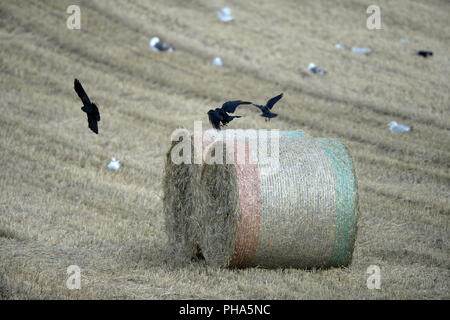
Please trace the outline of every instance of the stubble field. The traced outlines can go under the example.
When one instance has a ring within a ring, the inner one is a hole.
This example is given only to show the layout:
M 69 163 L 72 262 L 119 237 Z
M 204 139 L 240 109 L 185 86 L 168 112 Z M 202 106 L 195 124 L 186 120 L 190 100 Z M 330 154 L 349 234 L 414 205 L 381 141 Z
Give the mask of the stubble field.
M 449 215 L 450 211 L 450 90 L 449 85 L 450 3 L 446 1 L 380 1 L 382 30 L 366 29 L 368 1 L 352 0 L 343 2 L 278 0 L 217 2 L 218 7 L 229 5 L 236 20 L 225 24 L 219 20 L 211 1 L 139 0 L 128 3 L 124 1 L 1 1 L 0 5 L 0 299 L 410 299 L 450 299 Z M 324 270 L 264 269 L 225 270 L 207 267 L 202 262 L 179 266 L 168 251 L 162 207 L 162 177 L 171 133 L 178 128 L 193 129 L 194 121 L 199 120 L 209 129 L 206 112 L 228 100 L 241 99 L 261 103 L 283 91 L 285 96 L 276 106 L 279 117 L 267 123 L 252 108 L 242 108 L 243 119 L 232 121 L 230 128 L 302 129 L 314 137 L 338 138 L 348 145 L 354 158 L 359 183 L 360 219 L 353 261 L 349 267 Z M 73 87 L 73 78 L 79 78 L 91 98 L 97 102 L 102 116 L 98 136 L 90 131 Z M 80 291 L 66 289 L 67 266 L 79 265 L 82 278 Z M 68 30 L 66 8 L 73 3 L 81 7 L 81 30 Z M 369 290 L 366 284 L 370 264 L 381 267 L 381 290 Z M 155 35 L 174 46 L 174 53 L 155 53 L 148 47 L 149 39 Z M 373 48 L 373 53 L 366 56 L 334 48 L 336 44 Z M 387 123 L 394 121 L 415 127 L 410 133 L 392 134 Z M 328 71 L 326 76 L 314 75 L 306 69 L 311 61 Z M 117 173 L 106 168 L 113 155 L 123 164 Z M 414 54 L 419 49 L 433 50 L 433 57 L 425 59 Z M 216 68 L 210 61 L 219 55 L 225 66 Z

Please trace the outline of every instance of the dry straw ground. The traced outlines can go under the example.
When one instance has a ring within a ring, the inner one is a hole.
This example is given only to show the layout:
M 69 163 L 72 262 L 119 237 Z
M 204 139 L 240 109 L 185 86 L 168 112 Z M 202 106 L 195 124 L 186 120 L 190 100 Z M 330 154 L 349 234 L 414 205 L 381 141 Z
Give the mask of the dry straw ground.
M 0 2 L 0 298 L 118 298 L 169 299 L 189 298 L 346 299 L 450 299 L 449 217 L 450 213 L 450 140 L 449 83 L 450 3 L 443 0 L 417 1 L 378 1 L 382 11 L 382 29 L 370 31 L 365 28 L 367 1 L 306 1 L 280 0 L 216 2 L 231 7 L 236 20 L 228 24 L 220 23 L 210 1 L 138 0 L 128 3 L 121 1 L 37 1 L 17 0 Z M 310 135 L 340 139 L 351 148 L 359 178 L 361 209 L 360 226 L 352 265 L 348 268 L 324 270 L 269 269 L 221 270 L 195 263 L 180 267 L 167 252 L 167 240 L 164 230 L 161 202 L 163 169 L 171 132 L 178 127 L 193 129 L 193 120 L 202 120 L 207 127 L 206 110 L 229 99 L 244 99 L 261 103 L 281 91 L 286 94 L 276 107 L 281 116 L 267 124 L 250 108 L 241 112 L 247 118 L 234 121 L 230 128 L 305 129 Z M 73 78 L 79 77 L 91 97 L 98 102 L 102 117 L 98 137 L 90 131 L 73 87 Z M 82 30 L 74 31 L 66 29 L 67 7 L 75 2 L 82 8 Z M 65 285 L 67 266 L 77 264 L 82 272 L 81 290 L 69 291 Z M 173 54 L 160 54 L 150 51 L 147 41 L 156 34 L 177 48 Z M 381 290 L 367 290 L 367 266 L 378 265 L 381 269 Z M 372 47 L 374 54 L 363 56 L 334 49 L 335 43 Z M 393 120 L 415 127 L 411 134 L 391 134 L 386 124 Z M 325 77 L 312 75 L 305 70 L 310 61 L 329 71 Z M 116 173 L 105 168 L 112 156 L 121 160 L 122 168 Z M 415 55 L 416 49 L 431 49 L 435 55 L 427 60 Z M 220 55 L 225 65 L 221 68 L 210 65 L 213 58 Z

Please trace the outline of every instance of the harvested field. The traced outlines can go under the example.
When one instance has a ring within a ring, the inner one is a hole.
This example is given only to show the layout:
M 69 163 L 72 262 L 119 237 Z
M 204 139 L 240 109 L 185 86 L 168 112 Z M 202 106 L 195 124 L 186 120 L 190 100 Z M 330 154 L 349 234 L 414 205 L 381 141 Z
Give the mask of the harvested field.
M 450 76 L 450 2 L 441 0 L 419 1 L 380 1 L 382 30 L 367 30 L 367 1 L 351 0 L 343 2 L 278 0 L 215 2 L 220 6 L 230 6 L 235 20 L 225 24 L 219 20 L 210 1 L 196 0 L 76 1 L 81 9 L 81 31 L 66 28 L 68 0 L 17 0 L 0 2 L 0 274 L 0 299 L 413 299 L 450 299 Z M 352 262 L 348 267 L 321 270 L 245 268 L 240 271 L 208 267 L 201 261 L 182 264 L 170 253 L 163 212 L 163 187 L 164 169 L 171 133 L 178 128 L 193 129 L 194 121 L 203 120 L 203 129 L 210 128 L 206 112 L 228 100 L 240 99 L 262 104 L 270 97 L 283 92 L 284 96 L 273 109 L 280 115 L 266 123 L 251 106 L 237 110 L 245 117 L 229 123 L 231 129 L 258 129 L 303 130 L 310 136 L 341 140 L 351 151 L 358 180 L 360 209 L 359 226 Z M 77 77 L 93 100 L 97 102 L 101 115 L 98 136 L 91 132 L 72 84 Z M 67 290 L 67 269 L 72 264 L 81 268 L 81 290 Z M 374 264 L 381 268 L 381 290 L 367 289 L 367 268 Z M 149 48 L 149 40 L 156 35 L 176 49 L 171 53 L 156 53 Z M 368 47 L 374 51 L 366 56 L 334 48 L 337 43 L 347 46 Z M 413 127 L 411 132 L 393 135 L 387 126 L 392 120 Z M 310 61 L 328 71 L 325 76 L 307 71 Z M 112 156 L 120 160 L 121 168 L 116 172 L 106 169 Z M 416 50 L 431 50 L 435 54 L 427 59 L 416 55 Z M 212 66 L 212 59 L 219 55 L 224 67 Z

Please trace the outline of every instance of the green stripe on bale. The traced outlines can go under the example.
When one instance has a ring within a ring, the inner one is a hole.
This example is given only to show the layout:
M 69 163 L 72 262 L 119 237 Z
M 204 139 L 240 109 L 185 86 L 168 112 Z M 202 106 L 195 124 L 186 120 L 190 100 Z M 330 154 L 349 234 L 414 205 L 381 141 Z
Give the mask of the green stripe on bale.
M 306 133 L 300 130 L 292 130 L 290 131 L 280 131 L 280 134 L 285 137 L 300 138 L 305 138 L 307 137 Z
M 345 266 L 350 263 L 356 237 L 357 224 L 358 216 L 356 183 L 351 161 L 347 149 L 341 142 L 330 139 L 318 139 L 323 145 L 329 157 L 329 160 L 333 169 L 336 194 L 336 224 L 335 239 L 333 253 L 328 263 L 328 266 Z

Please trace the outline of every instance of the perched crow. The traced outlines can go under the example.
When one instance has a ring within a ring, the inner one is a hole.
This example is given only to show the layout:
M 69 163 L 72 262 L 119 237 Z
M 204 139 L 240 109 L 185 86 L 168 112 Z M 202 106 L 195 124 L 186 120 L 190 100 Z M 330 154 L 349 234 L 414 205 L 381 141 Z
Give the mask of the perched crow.
M 97 122 L 100 121 L 100 114 L 96 105 L 90 101 L 89 97 L 87 95 L 78 79 L 74 79 L 74 88 L 84 105 L 80 109 L 86 113 L 87 113 L 88 121 L 88 125 L 91 130 L 97 134 L 98 134 L 98 127 Z
M 266 118 L 266 121 L 270 121 L 270 119 L 275 117 L 278 115 L 276 114 L 271 112 L 272 107 L 274 106 L 276 102 L 277 102 L 283 97 L 283 93 L 281 93 L 281 94 L 272 98 L 268 100 L 265 106 L 254 104 L 253 105 L 261 110 L 262 112 L 261 116 Z
M 235 118 L 239 118 L 242 116 L 231 116 L 227 113 L 234 113 L 237 107 L 242 104 L 251 104 L 251 102 L 244 101 L 238 100 L 233 101 L 229 101 L 224 103 L 221 108 L 212 109 L 207 112 L 209 120 L 212 125 L 215 129 L 220 130 L 220 123 L 222 123 L 222 126 L 225 126 Z

